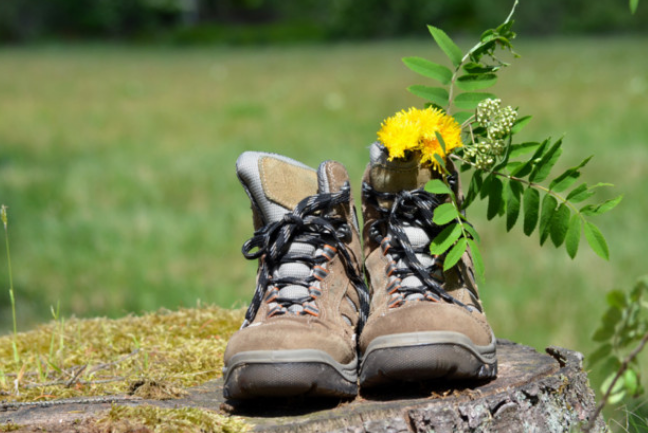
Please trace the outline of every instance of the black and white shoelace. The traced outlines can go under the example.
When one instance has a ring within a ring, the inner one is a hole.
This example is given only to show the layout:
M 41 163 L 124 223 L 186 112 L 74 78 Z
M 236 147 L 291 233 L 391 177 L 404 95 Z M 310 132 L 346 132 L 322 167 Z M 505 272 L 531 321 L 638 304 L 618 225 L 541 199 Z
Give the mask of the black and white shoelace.
M 246 314 L 242 328 L 248 326 L 254 319 L 262 303 L 267 301 L 271 306 L 268 316 L 292 314 L 319 316 L 319 311 L 316 301 L 321 294 L 321 290 L 316 283 L 327 277 L 329 271 L 323 265 L 337 255 L 341 257 L 347 275 L 353 284 L 360 300 L 358 333 L 367 319 L 369 304 L 368 292 L 361 271 L 354 266 L 346 246 L 351 236 L 351 228 L 345 218 L 331 215 L 334 207 L 350 201 L 350 187 L 347 181 L 339 192 L 318 194 L 304 198 L 293 211 L 284 215 L 282 219 L 268 224 L 255 232 L 254 236 L 243 244 L 242 251 L 244 256 L 249 259 L 260 259 L 260 270 L 255 293 Z M 288 275 L 277 278 L 274 272 L 282 266 L 291 263 L 307 264 L 312 270 L 308 276 L 297 277 Z M 289 286 L 301 286 L 303 295 L 298 297 L 282 295 L 282 289 Z M 318 254 L 305 254 L 290 246 L 296 243 L 310 245 Z
M 422 229 L 429 240 L 433 239 L 446 227 L 437 225 L 432 222 L 435 210 L 442 202 L 439 197 L 422 189 L 406 190 L 396 193 L 389 193 L 377 191 L 367 183 L 363 183 L 363 195 L 366 203 L 378 211 L 379 217 L 369 228 L 370 237 L 381 246 L 383 253 L 392 257 L 392 261 L 386 271 L 389 278 L 387 289 L 389 296 L 389 308 L 397 307 L 412 299 L 419 301 L 424 300 L 435 302 L 443 301 L 455 304 L 471 310 L 472 308 L 451 296 L 444 289 L 443 256 L 430 255 L 429 244 L 414 247 L 406 232 L 410 228 Z M 400 285 L 405 279 L 413 276 L 421 283 L 414 285 Z M 428 256 L 430 265 L 424 266 L 418 256 Z M 378 203 L 389 203 L 390 207 L 382 206 Z

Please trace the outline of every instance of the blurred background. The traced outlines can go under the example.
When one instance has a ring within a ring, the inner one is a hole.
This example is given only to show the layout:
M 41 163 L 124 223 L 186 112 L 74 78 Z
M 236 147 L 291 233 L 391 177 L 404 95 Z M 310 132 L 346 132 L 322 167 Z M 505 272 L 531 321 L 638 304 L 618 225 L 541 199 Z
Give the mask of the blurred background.
M 276 151 L 314 166 L 327 159 L 341 160 L 348 167 L 357 199 L 369 148 L 383 119 L 402 109 L 424 103 L 404 90 L 411 84 L 429 84 L 402 65 L 401 57 L 414 55 L 448 63 L 427 32 L 426 23 L 445 29 L 466 50 L 483 30 L 501 24 L 511 8 L 511 0 L 398 1 L 383 0 L 1 0 L 0 5 L 0 202 L 9 208 L 9 232 L 19 331 L 51 319 L 51 306 L 63 316 L 110 316 L 206 303 L 230 307 L 245 306 L 253 294 L 256 265 L 243 259 L 239 248 L 253 233 L 248 200 L 235 175 L 235 159 L 244 150 Z M 522 1 L 516 13 L 516 51 L 522 55 L 502 72 L 495 94 L 534 118 L 519 140 L 528 141 L 565 136 L 564 155 L 556 174 L 594 153 L 595 157 L 582 175 L 585 182 L 613 182 L 616 188 L 599 193 L 599 199 L 625 194 L 617 210 L 595 219 L 609 241 L 612 259 L 607 263 L 591 253 L 584 240 L 575 261 L 549 244 L 540 249 L 537 238 L 526 239 L 519 226 L 506 235 L 503 221 L 486 222 L 484 204 L 477 203 L 469 216 L 482 235 L 487 273 L 480 290 L 496 335 L 541 349 L 552 344 L 590 353 L 595 346 L 590 338 L 606 306 L 605 293 L 612 288 L 629 289 L 638 277 L 647 273 L 648 243 L 645 239 L 648 171 L 648 4 L 642 1 L 635 15 L 630 14 L 626 0 L 546 0 L 542 2 Z M 0 255 L 0 335 L 11 331 L 11 317 L 6 250 Z

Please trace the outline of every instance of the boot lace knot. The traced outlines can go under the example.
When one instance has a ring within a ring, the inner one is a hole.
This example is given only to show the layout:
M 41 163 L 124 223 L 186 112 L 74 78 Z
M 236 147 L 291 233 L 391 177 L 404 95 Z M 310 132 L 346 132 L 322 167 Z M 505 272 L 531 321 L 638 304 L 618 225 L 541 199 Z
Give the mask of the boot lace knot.
M 252 238 L 243 244 L 242 253 L 248 259 L 260 259 L 260 267 L 255 294 L 249 307 L 242 327 L 248 326 L 254 319 L 263 302 L 268 303 L 268 317 L 290 314 L 303 316 L 308 315 L 317 317 L 321 314 L 316 300 L 323 294 L 320 284 L 329 274 L 328 264 L 335 256 L 339 256 L 360 300 L 359 310 L 360 314 L 359 328 L 366 320 L 369 303 L 368 292 L 361 274 L 355 267 L 345 244 L 351 240 L 351 229 L 346 218 L 334 214 L 333 209 L 339 205 L 350 201 L 350 187 L 347 181 L 337 193 L 322 193 L 307 197 L 300 201 L 293 211 L 284 215 L 281 219 L 268 224 L 256 231 Z

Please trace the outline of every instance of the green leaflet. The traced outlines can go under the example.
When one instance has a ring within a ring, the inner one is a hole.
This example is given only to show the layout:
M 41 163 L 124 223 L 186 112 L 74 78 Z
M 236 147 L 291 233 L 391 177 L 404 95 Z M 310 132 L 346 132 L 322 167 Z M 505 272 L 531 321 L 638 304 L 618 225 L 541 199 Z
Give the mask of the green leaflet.
M 495 65 L 486 65 L 479 63 L 472 62 L 468 62 L 463 65 L 463 69 L 469 74 L 478 74 L 495 72 L 501 68 Z
M 437 153 L 436 153 L 433 155 L 435 160 L 439 165 L 443 171 L 447 174 L 449 174 L 449 172 L 446 166 L 446 164 L 443 157 Z
M 634 396 L 637 392 L 640 386 L 639 379 L 637 374 L 632 368 L 628 368 L 625 372 L 623 378 L 625 388 L 629 395 Z
M 582 214 L 588 216 L 594 216 L 603 214 L 611 210 L 619 204 L 623 197 L 623 195 L 608 200 L 598 205 L 587 205 L 580 209 Z
M 472 225 L 468 223 L 464 223 L 463 227 L 466 232 L 468 232 L 477 243 L 481 242 L 480 236 L 479 235 Z
M 543 245 L 547 238 L 549 234 L 549 229 L 551 221 L 554 215 L 557 204 L 557 200 L 551 195 L 548 194 L 544 196 L 542 203 L 540 221 L 539 225 L 540 237 L 540 244 Z
M 446 153 L 446 146 L 445 141 L 442 135 L 437 131 L 435 131 L 435 135 L 437 139 L 437 140 L 441 147 L 444 153 Z
M 580 215 L 575 214 L 571 217 L 565 239 L 565 244 L 568 255 L 573 259 L 576 255 L 579 247 L 581 231 L 582 224 Z
M 461 205 L 463 210 L 467 209 L 477 196 L 478 195 L 482 185 L 482 179 L 480 170 L 475 170 L 469 184 L 467 192 L 463 202 Z
M 554 245 L 557 247 L 561 246 L 565 239 L 569 227 L 571 212 L 565 203 L 561 203 L 551 219 L 549 230 L 550 232 L 550 237 Z
M 411 70 L 425 77 L 434 79 L 445 85 L 449 84 L 452 78 L 452 71 L 446 67 L 419 57 L 407 57 L 403 59 L 404 64 Z
M 430 101 L 439 106 L 443 107 L 448 105 L 449 100 L 449 96 L 447 90 L 439 87 L 433 87 L 421 85 L 412 85 L 406 89 L 415 95 L 423 98 Z
M 492 180 L 490 185 L 489 200 L 487 212 L 487 216 L 488 220 L 492 219 L 498 214 L 500 210 L 502 205 L 503 193 L 503 183 L 498 177 L 494 177 Z
M 508 165 L 510 172 L 511 176 L 522 178 L 526 176 L 531 172 L 532 168 L 532 161 L 527 161 L 525 162 L 519 162 L 509 163 Z
M 606 297 L 606 301 L 609 306 L 615 308 L 620 309 L 627 308 L 628 304 L 625 293 L 618 289 L 608 292 Z
M 546 179 L 555 164 L 560 156 L 562 152 L 561 146 L 562 142 L 562 139 L 560 139 L 543 155 L 541 160 L 535 166 L 529 178 L 530 181 L 539 183 Z
M 459 67 L 462 62 L 462 58 L 463 54 L 461 50 L 444 31 L 438 28 L 431 26 L 427 26 L 436 43 L 447 56 L 451 61 L 455 67 Z
M 442 230 L 432 241 L 430 246 L 430 250 L 431 254 L 439 255 L 444 253 L 458 240 L 462 233 L 460 224 L 455 223 L 449 225 Z
M 466 91 L 472 91 L 485 89 L 491 87 L 496 84 L 497 80 L 497 75 L 490 73 L 483 73 L 479 74 L 467 74 L 462 76 L 457 79 L 456 84 L 459 89 Z
M 434 211 L 433 218 L 433 222 L 438 225 L 444 225 L 460 217 L 459 213 L 457 211 L 452 203 L 443 203 L 437 207 Z
M 593 186 L 588 188 L 586 184 L 582 184 L 572 190 L 565 199 L 573 203 L 581 202 L 587 199 L 593 195 L 596 188 L 614 185 L 607 183 L 598 183 Z
M 585 236 L 590 246 L 595 253 L 606 260 L 609 260 L 609 250 L 607 244 L 603 235 L 600 230 L 597 226 L 590 222 L 585 222 L 584 229 Z
M 465 93 L 458 94 L 454 99 L 454 104 L 457 108 L 465 110 L 474 110 L 481 101 L 489 98 L 496 99 L 496 95 L 490 93 L 474 92 L 469 92 Z
M 480 199 L 484 199 L 488 196 L 490 192 L 491 186 L 496 175 L 490 174 L 483 180 L 480 193 Z
M 515 144 L 511 145 L 509 151 L 509 158 L 516 158 L 525 154 L 535 151 L 541 144 L 537 142 L 524 142 L 526 143 Z
M 467 249 L 467 238 L 461 237 L 448 253 L 444 261 L 444 266 L 443 268 L 445 272 L 450 269 L 459 261 L 461 257 Z
M 444 182 L 439 179 L 433 179 L 427 182 L 425 186 L 425 190 L 433 194 L 451 194 L 451 190 Z
M 592 189 L 588 189 L 587 184 L 584 183 L 573 189 L 567 196 L 566 200 L 573 203 L 577 203 L 585 200 L 592 196 L 595 192 L 590 190 Z
M 455 113 L 454 112 L 453 116 L 457 122 L 461 125 L 475 115 L 474 114 L 473 112 L 465 111 L 460 111 Z
M 506 186 L 506 225 L 507 231 L 510 231 L 514 226 L 518 218 L 520 209 L 520 198 L 523 193 L 523 187 L 518 181 L 509 181 Z
M 532 116 L 528 115 L 519 118 L 516 120 L 511 130 L 511 134 L 516 134 L 520 132 L 531 120 Z
M 485 269 L 482 257 L 480 251 L 476 242 L 471 239 L 467 239 L 468 245 L 469 245 L 473 261 L 475 271 L 476 271 L 477 275 L 483 278 Z
M 610 404 L 615 404 L 620 402 L 625 396 L 626 392 L 624 388 L 624 380 L 617 380 L 614 384 L 609 395 L 608 402 Z M 616 371 L 612 371 L 612 373 L 606 378 L 601 386 L 601 391 L 604 395 L 611 386 L 615 376 L 616 376 Z
M 552 181 L 549 186 L 549 189 L 555 192 L 561 192 L 565 190 L 571 186 L 580 176 L 579 169 L 583 167 L 592 159 L 593 155 L 584 160 L 577 166 L 568 169 L 562 174 Z
M 529 187 L 525 190 L 523 198 L 524 218 L 524 223 L 523 230 L 526 236 L 530 236 L 535 229 L 538 220 L 539 212 L 539 193 L 536 189 Z

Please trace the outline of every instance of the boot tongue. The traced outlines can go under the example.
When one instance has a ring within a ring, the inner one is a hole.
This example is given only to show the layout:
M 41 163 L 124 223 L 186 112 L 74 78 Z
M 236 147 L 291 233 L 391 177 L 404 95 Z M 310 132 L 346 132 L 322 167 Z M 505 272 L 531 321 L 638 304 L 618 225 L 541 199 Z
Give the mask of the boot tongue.
M 301 200 L 329 188 L 329 181 L 323 166 L 317 171 L 299 162 L 280 155 L 258 152 L 244 152 L 237 161 L 237 173 L 248 194 L 258 210 L 262 219 L 262 225 L 281 220 L 285 214 L 291 212 Z M 296 260 L 291 262 L 283 263 L 275 269 L 272 276 L 274 280 L 285 278 L 293 278 L 297 280 L 304 280 L 311 275 L 312 270 L 309 265 L 304 262 Z M 294 300 L 295 304 L 288 306 L 288 312 L 299 313 L 304 309 L 297 301 L 309 297 L 309 291 L 307 285 L 291 284 L 280 288 L 278 297 L 288 300 Z M 306 255 L 316 255 L 316 250 L 314 246 L 303 242 L 293 242 L 288 249 L 288 253 Z M 319 282 L 310 285 L 318 286 Z
M 236 165 L 239 178 L 251 199 L 255 204 L 264 225 L 280 220 L 285 214 L 292 211 L 302 199 L 318 193 L 318 176 L 315 170 L 297 161 L 280 155 L 260 152 L 245 152 L 239 158 Z
M 420 159 L 418 154 L 410 154 L 409 158 L 403 159 L 388 160 L 388 153 L 386 149 L 383 145 L 375 141 L 370 148 L 370 177 L 373 188 L 381 192 L 397 193 L 403 190 L 411 190 L 421 188 L 430 180 L 434 177 L 435 174 L 429 165 L 420 165 Z

